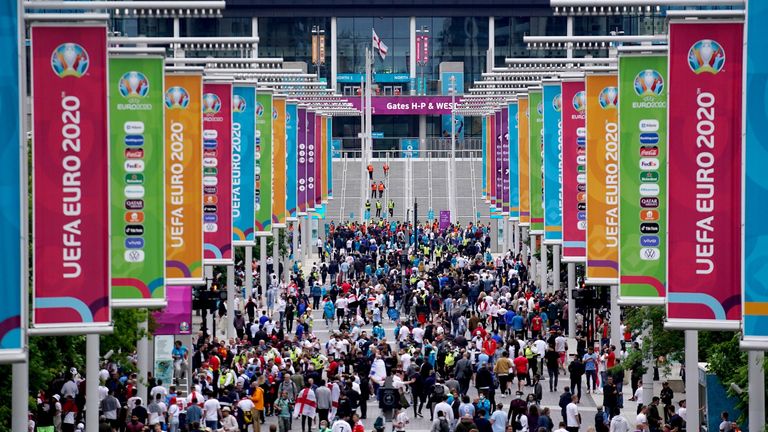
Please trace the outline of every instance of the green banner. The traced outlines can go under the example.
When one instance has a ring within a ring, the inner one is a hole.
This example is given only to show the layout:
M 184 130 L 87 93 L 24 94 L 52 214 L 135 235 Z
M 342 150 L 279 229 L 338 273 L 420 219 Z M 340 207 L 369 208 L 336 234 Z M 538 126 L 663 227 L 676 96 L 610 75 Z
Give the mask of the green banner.
M 619 264 L 620 284 L 619 297 L 627 304 L 645 304 L 664 303 L 666 276 L 666 170 L 667 134 L 667 57 L 663 55 L 622 55 L 619 60 L 619 148 L 619 182 L 621 189 L 620 207 Z
M 530 182 L 530 199 L 531 211 L 530 234 L 543 235 L 544 231 L 543 185 L 543 111 L 542 90 L 535 90 L 529 91 L 529 130 L 530 160 L 529 164 Z
M 272 125 L 273 117 L 272 94 L 271 90 L 258 88 L 257 92 L 256 121 L 255 156 L 256 161 L 255 170 L 255 186 L 256 190 L 255 207 L 256 218 L 255 223 L 257 237 L 271 235 L 272 215 Z
M 111 200 L 111 273 L 113 307 L 157 307 L 165 305 L 164 152 L 164 62 L 162 57 L 137 56 L 111 57 L 109 64 L 110 177 Z

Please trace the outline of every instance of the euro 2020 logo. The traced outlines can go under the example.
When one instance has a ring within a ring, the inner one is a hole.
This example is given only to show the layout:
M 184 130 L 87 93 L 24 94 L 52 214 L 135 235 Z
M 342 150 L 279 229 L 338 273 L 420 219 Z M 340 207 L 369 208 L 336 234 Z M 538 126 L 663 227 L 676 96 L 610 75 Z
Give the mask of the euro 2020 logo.
M 582 112 L 585 110 L 586 102 L 586 96 L 584 91 L 578 91 L 574 96 L 572 101 L 573 107 L 577 112 Z
M 264 113 L 264 108 L 262 104 L 257 102 L 256 113 L 257 117 L 262 117 Z
M 51 65 L 54 73 L 61 78 L 70 77 L 80 78 L 85 74 L 89 66 L 89 57 L 87 52 L 81 45 L 74 43 L 65 43 L 58 46 L 53 52 L 51 58 Z
M 246 107 L 247 107 L 245 99 L 238 95 L 234 95 L 233 98 L 233 112 L 238 113 L 243 113 L 246 111 Z
M 149 89 L 149 81 L 143 73 L 136 71 L 129 71 L 122 75 L 118 85 L 120 94 L 125 98 L 132 98 L 136 97 L 143 98 L 147 96 Z
M 221 101 L 217 94 L 211 93 L 207 93 L 203 95 L 203 114 L 213 115 L 219 113 L 221 108 Z
M 175 86 L 170 88 L 166 91 L 165 98 L 165 104 L 167 108 L 172 109 L 185 109 L 189 105 L 190 99 L 189 93 L 183 87 Z
M 539 116 L 543 115 L 543 103 L 541 102 L 540 101 L 537 105 L 537 112 Z
M 601 108 L 606 109 L 615 109 L 618 104 L 618 89 L 615 87 L 610 87 L 610 86 L 602 89 L 599 95 L 599 101 Z
M 664 89 L 664 81 L 661 75 L 658 71 L 651 69 L 647 69 L 640 72 L 636 77 L 634 81 L 634 89 L 637 95 L 643 97 L 652 96 L 650 97 L 660 96 Z
M 697 75 L 706 72 L 710 73 L 714 75 L 720 72 L 724 66 L 726 54 L 722 46 L 717 41 L 709 39 L 702 39 L 692 45 L 688 53 L 688 64 L 692 71 Z
M 562 96 L 561 94 L 557 94 L 553 99 L 552 103 L 553 105 L 553 109 L 557 112 L 561 112 L 562 104 Z

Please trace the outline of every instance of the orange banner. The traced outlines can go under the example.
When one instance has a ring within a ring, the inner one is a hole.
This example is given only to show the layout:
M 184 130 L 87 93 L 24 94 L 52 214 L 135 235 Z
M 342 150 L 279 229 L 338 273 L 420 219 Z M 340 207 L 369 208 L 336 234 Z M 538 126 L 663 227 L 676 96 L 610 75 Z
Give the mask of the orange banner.
M 165 153 L 166 237 L 166 257 L 167 285 L 203 284 L 203 187 L 215 188 L 216 184 L 203 184 L 202 173 L 203 136 L 202 129 L 202 76 L 195 74 L 168 74 L 165 78 L 165 131 L 166 149 Z M 214 183 L 217 177 L 210 177 Z M 141 200 L 137 200 L 137 208 Z
M 519 193 L 520 215 L 519 224 L 526 227 L 530 225 L 531 211 L 530 204 L 530 185 L 529 162 L 530 151 L 529 140 L 529 101 L 527 95 L 518 95 L 518 144 L 519 166 Z
M 618 83 L 616 74 L 609 75 L 590 75 L 586 77 L 586 123 L 587 127 L 586 152 L 587 176 L 586 180 L 587 196 L 586 203 L 587 233 L 587 259 L 586 282 L 590 284 L 610 285 L 618 283 L 618 257 L 619 251 L 618 206 L 619 198 L 618 175 L 619 166 L 618 155 Z
M 277 228 L 282 228 L 286 226 L 286 159 L 286 99 L 282 96 L 275 95 L 273 99 L 273 162 L 274 166 L 273 171 L 273 205 L 272 209 L 273 215 L 273 226 Z

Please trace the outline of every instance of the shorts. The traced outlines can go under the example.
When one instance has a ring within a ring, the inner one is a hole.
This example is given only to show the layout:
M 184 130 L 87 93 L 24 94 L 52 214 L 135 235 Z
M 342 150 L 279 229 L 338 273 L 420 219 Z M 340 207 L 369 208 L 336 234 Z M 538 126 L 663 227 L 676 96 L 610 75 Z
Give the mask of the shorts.
M 518 371 L 517 376 L 518 380 L 528 379 L 529 377 L 527 372 L 525 373 L 519 373 Z

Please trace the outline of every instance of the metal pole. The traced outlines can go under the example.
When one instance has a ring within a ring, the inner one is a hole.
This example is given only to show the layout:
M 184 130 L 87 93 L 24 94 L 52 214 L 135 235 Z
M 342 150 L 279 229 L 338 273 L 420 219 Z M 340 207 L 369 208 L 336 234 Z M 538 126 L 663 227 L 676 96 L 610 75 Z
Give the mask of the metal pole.
M 280 228 L 273 228 L 273 271 L 275 274 L 278 281 L 280 280 L 279 264 L 280 264 L 279 256 L 280 236 Z
M 252 17 L 252 36 L 254 37 L 258 37 L 258 17 Z M 258 58 L 258 42 L 252 45 L 253 47 L 251 54 L 252 59 L 253 58 Z
M 685 394 L 687 411 L 685 420 L 688 422 L 688 430 L 695 431 L 700 430 L 699 413 L 699 393 L 698 389 L 699 385 L 698 374 L 698 331 L 694 330 L 685 330 L 684 334 L 685 340 L 685 365 L 686 371 Z M 750 380 L 750 400 L 752 399 L 751 386 Z M 689 418 L 694 421 L 688 421 Z
M 29 368 L 28 359 L 25 362 L 12 364 L 12 370 L 13 374 L 12 387 L 13 397 L 11 397 L 12 415 L 12 430 L 17 431 L 24 431 L 28 429 L 29 396 L 28 386 L 29 380 Z
M 522 253 L 522 258 L 523 262 L 526 266 L 528 265 L 527 258 L 528 260 L 529 250 L 528 246 L 524 241 L 530 238 L 529 231 L 529 227 L 521 227 L 522 231 L 521 243 Z M 531 274 L 532 269 L 529 269 L 529 279 L 533 281 Z
M 541 263 L 542 265 L 540 274 L 541 286 L 540 288 L 542 292 L 548 292 L 548 265 L 547 246 L 542 241 L 541 250 Z M 542 238 L 543 240 L 543 233 Z
M 750 431 L 761 431 L 765 430 L 766 421 L 765 410 L 765 374 L 763 366 L 764 362 L 764 352 L 760 351 L 748 351 L 748 379 L 749 385 L 748 389 L 749 393 L 748 412 L 749 422 L 748 426 Z M 687 382 L 691 380 L 692 374 L 686 369 L 688 379 Z M 688 402 L 688 412 L 694 410 L 689 401 Z
M 338 66 L 337 57 L 337 19 L 335 16 L 331 18 L 331 31 L 330 29 L 331 37 L 331 45 L 330 49 L 331 51 L 330 56 L 331 54 L 331 88 L 337 91 L 337 70 Z
M 516 257 L 520 252 L 520 243 L 521 245 L 520 237 L 521 233 L 520 226 L 518 221 L 514 221 L 513 224 L 513 248 L 514 256 Z
M 299 237 L 300 233 L 299 224 L 299 220 L 297 217 L 297 220 L 293 222 L 292 240 L 293 254 L 293 262 L 295 263 L 299 261 L 300 257 L 298 252 L 299 248 Z M 285 282 L 290 282 L 287 278 Z M 286 274 L 290 274 L 287 271 Z M 340 216 L 343 218 L 343 215 Z
M 531 255 L 530 263 L 529 280 L 536 282 L 537 268 L 537 260 L 534 255 L 536 254 L 537 247 L 536 240 L 537 236 L 534 234 L 529 234 L 530 242 L 530 257 Z
M 268 288 L 267 285 L 267 240 L 266 236 L 260 236 L 260 264 L 259 269 L 260 281 L 261 293 L 262 297 L 260 301 L 261 303 L 264 299 L 263 296 L 265 295 Z M 259 304 L 263 307 L 266 303 L 264 302 Z
M 508 236 L 509 232 L 509 222 L 507 218 L 502 218 L 503 224 L 503 226 L 502 231 L 503 229 L 502 238 L 502 254 L 506 254 L 509 248 Z
M 246 246 L 245 249 L 245 264 L 244 262 L 245 272 L 244 285 L 246 292 L 245 294 L 246 298 L 252 298 L 253 280 L 252 268 L 253 256 L 253 246 Z
M 416 92 L 416 73 L 417 65 L 416 60 L 417 56 L 416 49 L 416 17 L 412 15 L 409 19 L 410 49 L 409 70 L 409 74 L 411 85 L 410 94 L 415 96 Z
M 610 324 L 610 343 L 618 349 L 620 345 L 622 337 L 620 329 L 621 321 L 621 311 L 618 302 L 618 295 L 619 289 L 618 285 L 610 285 L 610 311 L 611 315 Z
M 575 337 L 575 300 L 573 299 L 573 295 L 576 288 L 576 273 L 575 268 L 576 264 L 573 262 L 567 262 L 568 282 L 567 303 L 568 309 L 568 337 L 572 338 Z
M 451 95 L 451 146 L 450 177 L 450 202 L 452 218 L 457 221 L 457 213 L 456 215 L 457 208 L 456 203 L 457 205 L 457 188 L 455 162 L 456 158 L 456 125 L 455 112 L 456 80 L 455 74 L 450 77 L 451 85 L 450 89 Z
M 147 315 L 145 315 L 143 320 L 138 324 L 139 328 L 139 331 L 143 333 L 137 344 L 137 356 L 138 378 L 138 383 L 137 387 L 139 396 L 145 404 L 148 402 L 147 397 L 147 375 L 149 363 L 149 358 L 148 323 Z M 146 309 L 142 309 L 142 313 L 146 314 L 148 313 Z
M 558 243 L 552 246 L 553 255 L 552 259 L 553 265 L 553 292 L 558 292 L 561 288 L 560 282 L 561 260 L 560 254 L 561 252 L 561 247 Z
M 227 268 L 227 325 L 226 331 L 227 339 L 235 338 L 236 334 L 234 325 L 235 309 L 235 272 L 234 265 L 228 265 Z
M 642 379 L 643 397 L 642 403 L 649 406 L 654 395 L 653 390 L 653 373 L 654 359 L 651 354 L 644 359 L 645 372 Z M 651 336 L 653 325 L 652 321 L 649 320 L 644 322 L 642 341 L 643 344 L 650 343 Z M 693 373 L 695 373 L 694 377 L 698 377 L 697 366 Z M 695 410 L 695 407 L 691 407 L 690 410 Z M 692 431 L 696 429 L 691 426 Z
M 566 26 L 566 35 L 569 37 L 573 36 L 574 32 L 574 17 L 570 15 L 567 17 Z M 566 51 L 566 57 L 568 58 L 572 58 L 573 56 L 573 49 L 571 44 L 568 44 L 568 47 Z
M 99 341 L 100 336 L 97 334 L 86 334 L 86 396 L 86 428 L 87 432 L 98 432 L 99 430 L 99 384 L 99 372 L 100 368 L 99 361 Z

